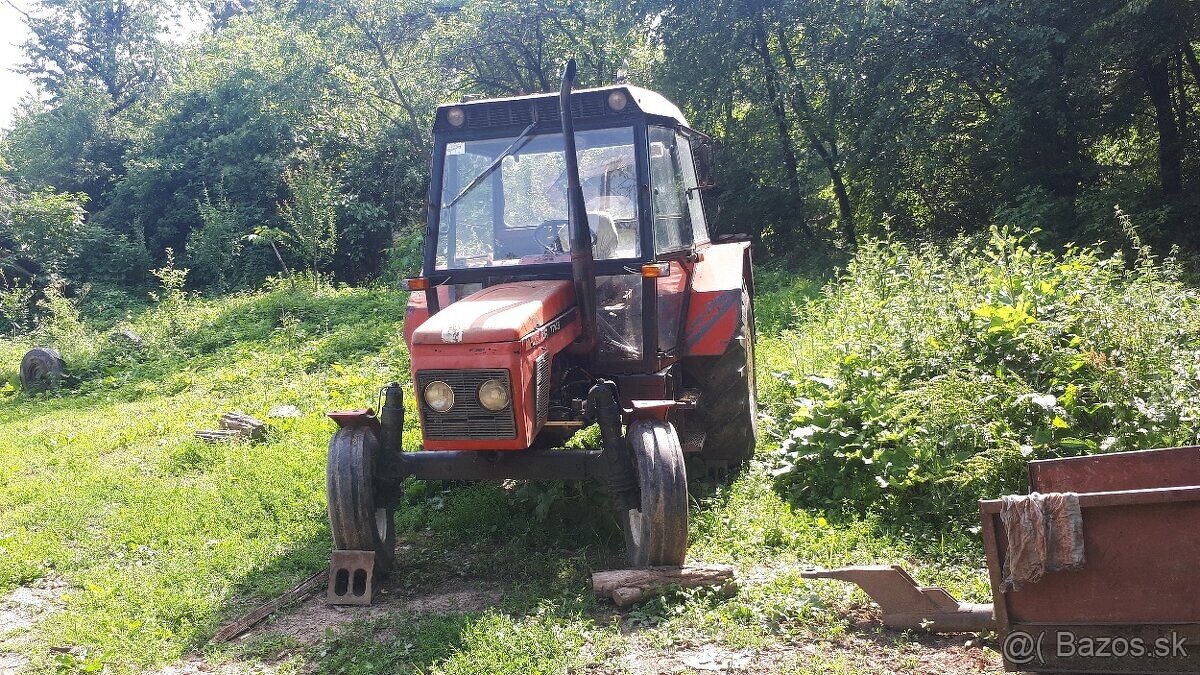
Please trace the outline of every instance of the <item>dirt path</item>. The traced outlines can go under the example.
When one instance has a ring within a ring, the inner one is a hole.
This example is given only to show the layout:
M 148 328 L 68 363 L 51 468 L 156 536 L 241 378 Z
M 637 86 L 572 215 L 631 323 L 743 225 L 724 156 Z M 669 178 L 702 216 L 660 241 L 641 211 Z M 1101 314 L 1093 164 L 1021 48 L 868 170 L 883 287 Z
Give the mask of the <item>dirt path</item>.
M 714 673 L 741 673 L 747 675 L 766 675 L 771 673 L 881 675 L 905 674 L 920 675 L 991 675 L 1003 672 L 998 654 L 982 646 L 974 635 L 935 636 L 909 635 L 882 628 L 871 609 L 858 611 L 854 623 L 844 633 L 833 636 L 801 631 L 767 648 L 734 650 L 714 643 L 683 643 L 666 647 L 654 645 L 644 629 L 623 629 L 623 645 L 617 658 L 587 668 L 596 675 L 674 675 Z M 379 618 L 391 614 L 439 614 L 483 611 L 500 603 L 504 589 L 497 586 L 478 586 L 459 580 L 435 585 L 426 591 L 414 592 L 384 587 L 371 607 L 342 607 L 326 605 L 322 594 L 284 610 L 256 626 L 234 642 L 246 643 L 272 635 L 289 636 L 295 645 L 265 662 L 230 662 L 213 666 L 196 657 L 159 671 L 159 675 L 269 673 L 300 650 L 319 644 L 328 633 L 357 620 Z M 387 629 L 372 637 L 384 644 L 396 638 Z M 622 616 L 608 607 L 598 622 Z M 308 662 L 301 669 L 310 673 L 317 664 Z
M 15 675 L 28 664 L 28 659 L 15 651 L 22 646 L 29 631 L 46 615 L 61 607 L 63 595 L 67 588 L 67 584 L 56 578 L 46 578 L 24 587 L 19 587 L 0 599 L 0 675 Z

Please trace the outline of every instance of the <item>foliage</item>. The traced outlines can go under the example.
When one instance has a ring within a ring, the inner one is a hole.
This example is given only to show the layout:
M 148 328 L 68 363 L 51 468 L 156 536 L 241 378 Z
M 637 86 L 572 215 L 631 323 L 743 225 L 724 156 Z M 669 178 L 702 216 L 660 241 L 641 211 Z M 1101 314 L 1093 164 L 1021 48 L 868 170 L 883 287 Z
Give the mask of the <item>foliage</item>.
M 188 234 L 187 257 L 198 283 L 205 287 L 218 291 L 227 290 L 234 281 L 238 279 L 240 256 L 247 226 L 244 216 L 228 200 L 222 193 L 215 201 L 206 189 L 197 205 L 202 225 Z
M 159 35 L 168 27 L 170 17 L 164 15 L 164 4 L 139 0 L 122 0 L 115 2 L 93 2 L 86 0 L 38 0 L 24 17 L 32 36 L 24 46 L 28 61 L 18 70 L 31 76 L 49 92 L 56 94 L 80 82 L 97 87 L 108 95 L 112 113 L 124 110 L 142 98 L 163 75 L 167 50 Z
M 312 282 L 315 286 L 320 280 L 320 266 L 331 258 L 337 249 L 338 234 L 337 219 L 337 208 L 343 201 L 336 175 L 326 167 L 308 164 L 284 170 L 283 179 L 292 194 L 290 201 L 281 202 L 278 207 L 281 218 L 291 231 L 285 242 L 308 265 Z
M 124 154 L 129 148 L 131 130 L 126 119 L 109 115 L 110 99 L 104 93 L 76 83 L 57 93 L 57 105 L 49 107 L 29 101 L 18 110 L 10 128 L 0 141 L 0 151 L 10 164 L 1 171 L 24 190 L 54 189 L 61 192 L 87 194 L 89 207 L 96 212 L 108 204 L 108 195 L 124 172 Z
M 50 275 L 63 275 L 67 270 L 68 265 L 85 253 L 80 248 L 81 241 L 80 234 L 84 227 L 86 196 L 81 194 L 57 193 L 49 189 L 44 189 L 12 204 L 8 211 L 16 253 L 22 257 L 30 260 L 41 270 Z
M 252 228 L 287 229 L 277 205 L 291 196 L 282 176 L 299 158 L 338 177 L 339 248 L 317 266 L 341 280 L 359 282 L 412 269 L 414 234 L 423 230 L 434 106 L 467 95 L 508 95 L 552 91 L 565 58 L 577 57 L 583 85 L 605 85 L 624 80 L 661 91 L 683 108 L 694 127 L 717 138 L 717 187 L 706 194 L 711 232 L 749 232 L 759 245 L 759 258 L 789 263 L 849 255 L 863 235 L 936 236 L 983 232 L 993 221 L 1036 224 L 1049 245 L 1114 239 L 1120 230 L 1111 209 L 1124 204 L 1159 253 L 1178 243 L 1186 259 L 1198 248 L 1200 136 L 1192 132 L 1200 115 L 1200 14 L 1195 3 L 1173 0 L 1133 3 L 1105 0 L 1083 12 L 1072 3 L 1019 1 L 997 7 L 945 0 L 929 3 L 622 0 L 515 3 L 508 0 L 476 0 L 447 6 L 401 0 L 165 3 L 46 0 L 34 4 L 24 67 L 37 76 L 47 97 L 29 99 L 0 143 L 7 162 L 0 172 L 19 189 L 85 193 L 99 234 L 123 252 L 121 271 L 80 269 L 75 280 L 137 284 L 165 248 L 228 250 L 212 232 L 199 208 L 208 186 L 222 186 L 221 199 Z M 256 287 L 281 259 L 265 248 L 245 253 L 237 276 L 197 263 L 193 282 L 205 289 Z M 211 28 L 175 45 L 161 36 L 182 11 L 206 11 Z M 313 268 L 307 251 L 284 265 Z
M 176 267 L 173 249 L 168 248 L 165 253 L 165 261 L 163 266 L 150 271 L 161 283 L 161 291 L 152 291 L 150 295 L 157 304 L 158 313 L 164 320 L 161 325 L 166 329 L 168 335 L 175 335 L 182 329 L 183 315 L 188 294 L 185 290 L 189 269 Z
M 801 503 L 832 510 L 873 511 L 903 522 L 971 523 L 975 500 L 1020 491 L 1025 460 L 1196 443 L 1200 427 L 1198 295 L 1181 281 L 1174 260 L 1157 261 L 1144 247 L 1130 263 L 1122 255 L 1072 247 L 1060 254 L 1039 251 L 1025 236 L 994 227 L 988 242 L 959 241 L 945 251 L 930 246 L 912 247 L 893 240 L 868 240 L 843 277 L 799 312 L 799 324 L 771 347 L 774 382 L 767 381 L 781 444 L 774 457 L 778 484 Z
M 9 280 L 3 278 L 4 286 L 0 291 L 0 317 L 6 330 L 15 333 L 31 328 L 33 317 L 34 290 L 31 284 L 22 282 L 19 278 Z

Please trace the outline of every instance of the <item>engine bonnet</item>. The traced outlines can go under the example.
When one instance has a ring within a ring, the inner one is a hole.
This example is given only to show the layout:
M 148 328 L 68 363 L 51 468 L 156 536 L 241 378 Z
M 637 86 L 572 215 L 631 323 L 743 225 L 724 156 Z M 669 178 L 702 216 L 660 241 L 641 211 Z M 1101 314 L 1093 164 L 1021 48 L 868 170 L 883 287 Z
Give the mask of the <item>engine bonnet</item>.
M 574 305 L 574 290 L 571 282 L 562 280 L 540 280 L 500 284 L 484 289 L 448 306 L 420 325 L 413 333 L 412 344 L 479 344 L 518 341 Z

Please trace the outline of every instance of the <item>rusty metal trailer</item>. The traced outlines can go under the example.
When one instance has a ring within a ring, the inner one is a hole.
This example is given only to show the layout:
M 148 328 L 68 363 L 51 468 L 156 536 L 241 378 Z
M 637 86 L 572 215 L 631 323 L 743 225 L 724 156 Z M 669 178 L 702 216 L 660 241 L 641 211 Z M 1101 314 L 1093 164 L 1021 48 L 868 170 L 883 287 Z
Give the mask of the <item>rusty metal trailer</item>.
M 1087 561 L 1078 570 L 1046 572 L 1038 582 L 1007 590 L 1004 583 L 1010 535 L 1000 517 L 1004 500 L 987 500 L 980 503 L 983 537 L 993 597 L 992 605 L 961 604 L 940 588 L 921 588 L 897 566 L 872 566 L 805 572 L 805 577 L 838 579 L 859 584 L 883 609 L 884 624 L 901 629 L 924 628 L 941 632 L 996 631 L 1006 670 L 1047 673 L 1200 673 L 1200 447 L 1174 448 L 1030 462 L 1028 466 L 1030 493 L 1077 495 Z

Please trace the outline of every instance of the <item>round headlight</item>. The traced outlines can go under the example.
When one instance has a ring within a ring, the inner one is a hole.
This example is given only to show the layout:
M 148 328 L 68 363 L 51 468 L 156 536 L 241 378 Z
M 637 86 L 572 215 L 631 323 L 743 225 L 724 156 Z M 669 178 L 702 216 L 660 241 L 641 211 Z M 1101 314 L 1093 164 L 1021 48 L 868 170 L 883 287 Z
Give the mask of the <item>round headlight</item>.
M 481 384 L 478 392 L 479 400 L 482 406 L 487 409 L 494 412 L 504 409 L 509 403 L 510 398 L 508 390 L 503 383 L 495 379 L 489 379 Z
M 447 120 L 452 126 L 461 127 L 465 120 L 465 111 L 460 107 L 454 107 L 447 110 L 446 115 Z
M 442 381 L 432 381 L 424 388 L 424 396 L 426 404 L 433 410 L 440 413 L 444 413 L 450 410 L 455 403 L 453 389 L 446 383 Z
M 617 90 L 609 93 L 607 100 L 609 107 L 616 112 L 622 111 L 626 106 L 628 102 L 628 98 L 625 92 L 621 90 Z

